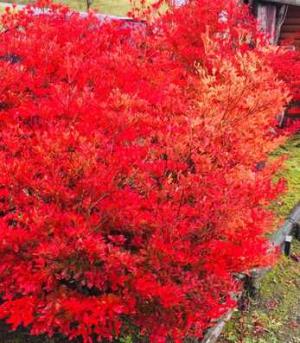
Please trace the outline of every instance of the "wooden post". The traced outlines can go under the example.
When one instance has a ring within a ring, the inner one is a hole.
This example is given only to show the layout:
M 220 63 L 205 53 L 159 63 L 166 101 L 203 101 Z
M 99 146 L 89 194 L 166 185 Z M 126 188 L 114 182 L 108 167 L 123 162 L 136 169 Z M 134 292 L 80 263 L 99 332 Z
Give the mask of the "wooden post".
M 291 249 L 291 245 L 293 237 L 292 235 L 287 235 L 285 239 L 284 248 L 284 253 L 286 256 L 290 256 Z
M 277 5 L 280 6 L 277 10 L 276 21 L 275 33 L 274 42 L 276 44 L 278 44 L 280 36 L 282 26 L 286 18 L 288 9 L 288 5 L 282 4 L 284 5 Z
M 89 10 L 93 2 L 93 0 L 86 0 L 87 12 Z
M 259 24 L 261 30 L 266 33 L 270 40 L 270 43 L 273 44 L 275 43 L 276 33 L 276 23 L 277 7 L 275 4 L 267 3 L 258 3 L 257 8 L 257 12 L 258 26 Z

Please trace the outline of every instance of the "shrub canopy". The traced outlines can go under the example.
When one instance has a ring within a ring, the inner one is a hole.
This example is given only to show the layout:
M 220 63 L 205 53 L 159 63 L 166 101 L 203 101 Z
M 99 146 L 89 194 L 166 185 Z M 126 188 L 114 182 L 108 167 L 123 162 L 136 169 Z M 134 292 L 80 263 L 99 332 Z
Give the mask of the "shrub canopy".
M 141 336 L 148 336 L 153 343 L 165 342 L 169 338 L 181 343 L 186 336 L 200 337 L 211 322 L 235 304 L 230 294 L 240 287 L 231 274 L 270 263 L 274 258 L 263 235 L 273 226 L 273 218 L 267 206 L 283 187 L 283 182 L 273 183 L 272 178 L 278 166 L 278 162 L 261 163 L 281 141 L 272 127 L 287 98 L 285 87 L 270 66 L 268 49 L 247 9 L 233 0 L 197 0 L 142 24 L 140 30 L 115 22 L 100 22 L 92 13 L 84 18 L 64 7 L 50 4 L 50 9 L 37 15 L 32 7 L 15 13 L 9 11 L 1 18 L 0 52 L 0 290 L 3 299 L 0 314 L 15 330 L 19 325 L 28 326 L 33 334 L 61 332 L 70 338 L 81 336 L 85 342 L 114 338 L 132 333 L 137 328 Z

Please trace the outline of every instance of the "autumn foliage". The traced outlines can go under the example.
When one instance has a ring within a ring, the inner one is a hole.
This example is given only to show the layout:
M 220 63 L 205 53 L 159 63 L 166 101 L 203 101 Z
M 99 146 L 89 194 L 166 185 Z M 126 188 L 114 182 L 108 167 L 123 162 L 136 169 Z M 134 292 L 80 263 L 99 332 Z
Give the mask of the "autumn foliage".
M 63 7 L 50 5 L 50 10 L 37 13 L 31 8 L 15 13 L 9 12 L 2 16 L 0 42 L 0 289 L 2 297 L 0 316 L 15 329 L 19 326 L 29 327 L 32 334 L 63 334 L 71 338 L 81 336 L 84 341 L 111 339 L 138 331 L 141 337 L 149 337 L 151 342 L 158 343 L 171 339 L 182 343 L 184 336 L 199 337 L 213 321 L 235 304 L 230 294 L 239 287 L 232 273 L 267 264 L 273 259 L 263 234 L 272 228 L 273 218 L 267 206 L 283 188 L 283 182 L 271 182 L 279 163 L 267 161 L 267 156 L 280 142 L 273 129 L 275 118 L 287 99 L 285 87 L 268 64 L 268 49 L 256 30 L 248 11 L 233 0 L 198 0 L 134 28 L 129 24 L 100 21 L 92 14 L 84 18 Z
M 295 119 L 299 116 L 300 110 L 299 102 L 300 100 L 300 50 L 289 50 L 290 46 L 287 47 L 283 46 L 282 47 L 276 48 L 270 56 L 270 60 L 273 68 L 276 72 L 279 77 L 283 80 L 290 94 L 290 102 L 286 109 L 286 113 L 287 115 L 284 121 L 285 133 L 287 133 L 299 130 L 300 124 L 298 120 L 296 121 L 290 119 Z

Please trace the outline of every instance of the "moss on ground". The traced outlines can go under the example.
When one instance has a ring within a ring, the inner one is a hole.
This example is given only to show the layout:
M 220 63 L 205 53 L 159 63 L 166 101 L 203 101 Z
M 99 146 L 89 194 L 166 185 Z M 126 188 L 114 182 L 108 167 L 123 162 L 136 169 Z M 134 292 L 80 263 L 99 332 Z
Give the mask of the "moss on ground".
M 268 272 L 261 282 L 258 296 L 254 299 L 248 299 L 248 303 L 245 310 L 241 311 L 235 311 L 231 320 L 227 323 L 224 333 L 218 342 L 221 343 L 300 343 L 300 243 L 294 240 L 292 246 L 292 258 L 282 257 L 277 265 L 272 271 Z M 289 214 L 291 210 L 300 200 L 300 134 L 297 134 L 271 155 L 278 156 L 285 154 L 287 158 L 284 164 L 284 168 L 278 173 L 278 177 L 284 176 L 287 181 L 288 190 L 284 195 L 273 204 L 273 208 L 280 219 L 284 218 Z
M 227 323 L 224 333 L 218 342 L 221 343 L 300 343 L 300 263 L 290 258 L 282 257 L 281 260 L 274 269 L 265 276 L 260 286 L 260 290 L 256 299 L 249 299 L 248 309 L 241 311 L 234 312 L 232 319 Z M 292 251 L 294 257 L 300 256 L 300 242 L 294 242 Z
M 287 192 L 280 198 L 275 202 L 273 207 L 279 218 L 283 218 L 287 216 L 290 212 L 293 207 L 300 201 L 300 134 L 297 134 L 288 140 L 286 144 L 282 146 L 271 155 L 275 157 L 278 156 L 285 155 L 287 158 L 284 164 L 284 168 L 278 173 L 278 177 L 284 177 L 287 182 Z

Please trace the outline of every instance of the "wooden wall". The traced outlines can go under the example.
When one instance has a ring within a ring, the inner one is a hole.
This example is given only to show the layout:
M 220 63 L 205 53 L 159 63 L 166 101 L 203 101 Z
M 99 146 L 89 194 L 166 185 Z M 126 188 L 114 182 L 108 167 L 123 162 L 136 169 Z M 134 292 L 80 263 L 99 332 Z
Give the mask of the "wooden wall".
M 284 45 L 295 45 L 297 50 L 300 50 L 300 6 L 289 6 L 286 18 L 284 22 L 281 30 L 280 39 L 280 43 Z M 286 44 L 284 43 L 287 42 Z

